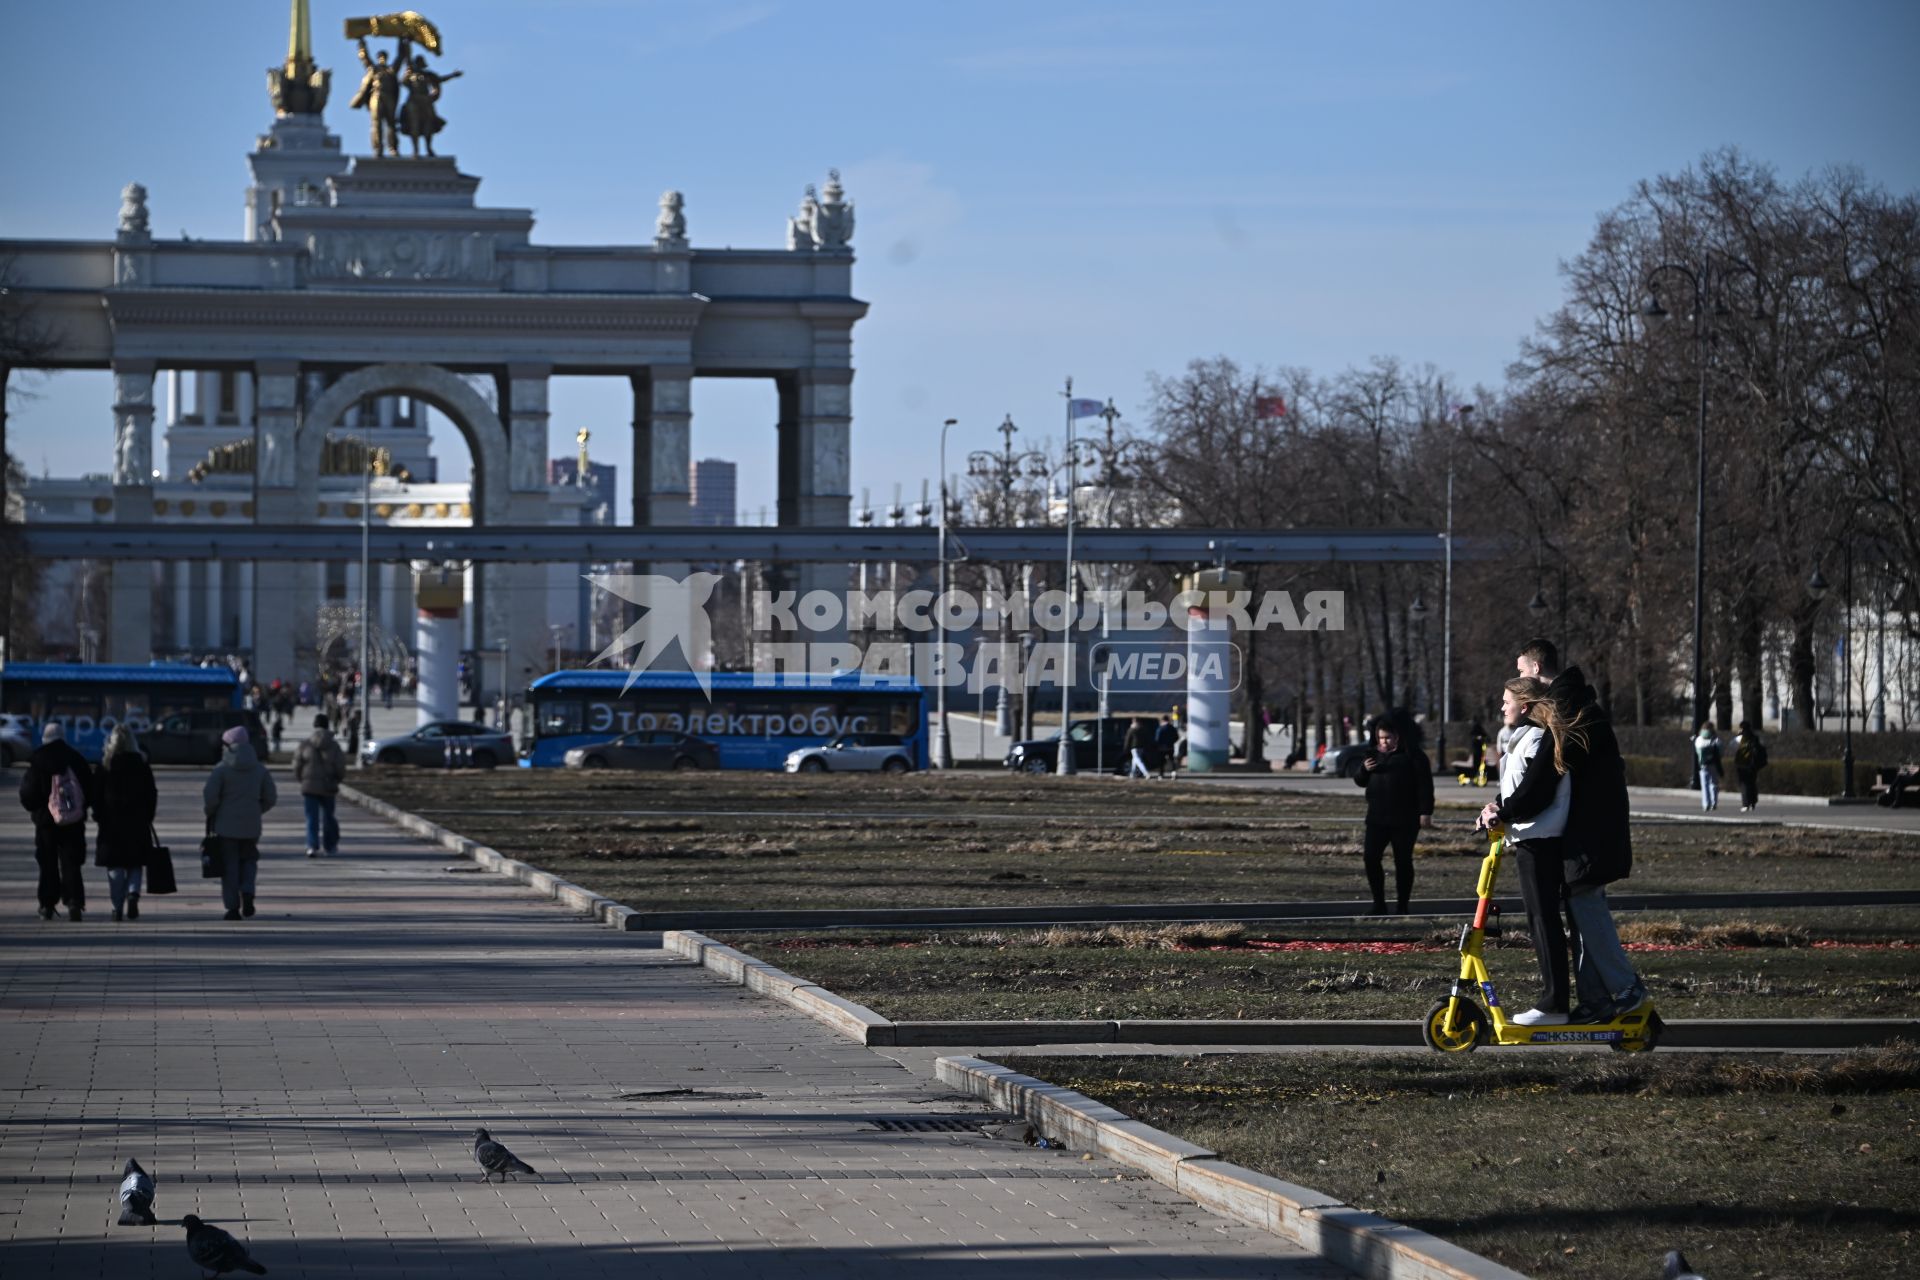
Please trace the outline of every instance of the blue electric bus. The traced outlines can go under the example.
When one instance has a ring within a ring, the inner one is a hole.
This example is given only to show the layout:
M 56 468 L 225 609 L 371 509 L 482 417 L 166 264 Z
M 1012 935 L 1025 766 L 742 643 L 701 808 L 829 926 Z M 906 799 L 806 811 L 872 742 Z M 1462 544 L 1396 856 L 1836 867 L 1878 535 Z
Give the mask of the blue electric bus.
M 197 713 L 229 712 L 241 706 L 242 695 L 236 675 L 226 667 L 204 668 L 179 664 L 134 665 L 70 663 L 10 662 L 0 672 L 0 711 L 26 716 L 29 742 L 37 745 L 41 728 L 50 721 L 62 724 L 66 740 L 90 760 L 99 760 L 111 729 L 123 722 L 144 739 L 154 727 L 176 717 L 190 718 Z
M 711 676 L 711 697 L 702 691 L 692 672 L 647 672 L 626 688 L 630 673 L 618 670 L 566 670 L 535 679 L 530 688 L 535 734 L 529 763 L 535 767 L 561 767 L 566 751 L 639 730 L 681 731 L 715 743 L 722 768 L 779 770 L 791 750 L 825 743 L 841 733 L 872 732 L 900 735 L 918 769 L 928 768 L 927 712 L 921 686 L 906 680 L 869 677 L 855 671 L 832 675 L 716 673 Z

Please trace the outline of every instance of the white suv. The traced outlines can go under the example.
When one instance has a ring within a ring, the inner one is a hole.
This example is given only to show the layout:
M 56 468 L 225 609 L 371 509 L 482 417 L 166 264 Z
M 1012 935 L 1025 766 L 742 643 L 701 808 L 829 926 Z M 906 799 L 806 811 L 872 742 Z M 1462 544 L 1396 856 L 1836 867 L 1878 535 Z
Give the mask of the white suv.
M 822 746 L 803 748 L 790 753 L 785 760 L 785 771 L 792 773 L 875 771 L 902 773 L 910 771 L 915 767 L 908 748 L 899 735 L 874 733 L 845 734 Z

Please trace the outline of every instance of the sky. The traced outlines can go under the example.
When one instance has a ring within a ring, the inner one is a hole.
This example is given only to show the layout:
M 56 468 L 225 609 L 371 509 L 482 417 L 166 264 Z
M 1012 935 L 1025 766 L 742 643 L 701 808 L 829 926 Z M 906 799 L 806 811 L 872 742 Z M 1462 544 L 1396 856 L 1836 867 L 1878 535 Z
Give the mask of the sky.
M 804 187 L 837 166 L 857 211 L 855 291 L 872 309 L 855 330 L 853 497 L 879 505 L 935 476 L 939 422 L 951 416 L 950 473 L 1011 414 L 1030 448 L 1061 434 L 1063 380 L 1138 420 L 1149 378 L 1219 354 L 1251 366 L 1304 365 L 1326 375 L 1384 354 L 1435 366 L 1464 384 L 1498 385 L 1520 342 L 1561 298 L 1560 266 L 1637 183 L 1733 145 L 1789 178 L 1847 163 L 1893 191 L 1920 191 L 1920 6 L 1907 1 L 1701 0 L 1577 5 L 1285 2 L 880 4 L 857 0 L 714 0 L 696 5 L 629 0 L 433 0 L 423 8 L 447 42 L 440 66 L 466 72 L 446 89 L 439 149 L 482 180 L 481 203 L 534 209 L 537 243 L 647 243 L 661 190 L 681 189 L 695 246 L 778 247 Z M 272 122 L 263 71 L 285 57 L 285 0 L 65 0 L 59 5 L 0 0 L 0 237 L 111 237 L 124 183 L 146 184 L 155 235 L 238 239 L 253 139 Z M 104 372 L 39 379 L 9 425 L 10 446 L 35 475 L 105 471 L 111 455 L 110 385 Z M 772 385 L 703 379 L 695 385 L 694 456 L 736 459 L 744 509 L 774 503 Z M 624 466 L 631 401 L 623 381 L 565 378 L 553 386 L 553 454 L 572 455 L 574 431 L 591 428 L 594 459 Z M 358 70 L 341 22 L 368 7 L 313 0 L 315 53 L 336 79 L 325 119 L 353 154 L 366 149 L 365 115 L 347 108 Z M 465 471 L 464 445 L 449 425 L 435 432 L 446 474 Z

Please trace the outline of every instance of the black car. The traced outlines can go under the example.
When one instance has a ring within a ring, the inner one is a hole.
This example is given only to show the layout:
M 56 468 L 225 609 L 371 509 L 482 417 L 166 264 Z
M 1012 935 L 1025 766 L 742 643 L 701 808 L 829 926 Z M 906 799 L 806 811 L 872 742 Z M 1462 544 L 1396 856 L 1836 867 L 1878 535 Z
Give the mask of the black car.
M 720 767 L 717 747 L 714 743 L 675 731 L 655 730 L 630 732 L 608 741 L 568 750 L 564 758 L 565 767 L 589 769 L 716 769 Z
M 502 764 L 511 764 L 516 758 L 511 735 L 479 723 L 435 720 L 411 732 L 363 743 L 361 753 L 363 764 L 409 765 L 436 768 L 450 765 L 488 770 Z
M 1068 735 L 1073 744 L 1075 766 L 1078 770 L 1092 772 L 1103 756 L 1107 771 L 1125 773 L 1128 763 L 1124 741 L 1134 717 L 1109 717 L 1103 720 L 1076 720 L 1071 723 Z M 1060 739 L 1056 734 L 1049 737 L 1014 743 L 1004 761 L 1005 768 L 1031 773 L 1056 772 Z M 1105 745 L 1095 736 L 1096 726 L 1100 728 Z
M 136 737 L 151 764 L 208 765 L 220 763 L 223 751 L 222 736 L 233 727 L 244 726 L 256 755 L 263 763 L 268 757 L 265 729 L 257 712 L 238 708 L 173 713 Z

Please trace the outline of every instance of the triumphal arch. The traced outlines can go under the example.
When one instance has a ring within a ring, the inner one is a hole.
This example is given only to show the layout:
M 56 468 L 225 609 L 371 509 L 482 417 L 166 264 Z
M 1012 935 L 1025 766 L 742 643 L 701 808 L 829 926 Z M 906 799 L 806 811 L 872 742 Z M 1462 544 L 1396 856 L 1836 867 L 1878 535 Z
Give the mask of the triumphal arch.
M 331 74 L 315 63 L 304 0 L 294 0 L 287 59 L 268 73 L 275 120 L 251 152 L 243 237 L 231 240 L 155 237 L 145 187 L 128 185 L 111 240 L 0 240 L 0 257 L 48 343 L 35 365 L 112 370 L 112 483 L 81 517 L 146 526 L 190 517 L 206 525 L 210 558 L 218 559 L 222 528 L 340 519 L 321 492 L 329 443 L 391 423 L 393 404 L 436 407 L 462 431 L 473 458 L 473 497 L 449 518 L 484 525 L 539 525 L 549 515 L 548 383 L 556 375 L 622 378 L 632 391 L 631 496 L 636 525 L 688 524 L 692 381 L 699 377 L 766 378 L 777 386 L 778 516 L 781 526 L 848 526 L 851 330 L 868 308 L 851 294 L 853 211 L 835 175 L 784 221 L 784 243 L 767 249 L 694 248 L 681 193 L 632 211 L 633 239 L 612 245 L 536 244 L 531 210 L 486 206 L 453 156 L 425 154 L 442 126 L 440 90 L 453 75 L 428 67 L 420 49 L 442 54 L 438 33 L 415 13 L 349 21 L 365 71 L 353 105 L 367 109 L 385 155 L 349 155 L 325 120 Z M 306 675 L 324 564 L 249 562 L 240 580 L 253 673 L 261 679 Z M 156 498 L 154 431 L 157 379 L 178 403 L 182 378 L 198 386 L 203 413 L 181 431 L 250 465 L 250 483 L 233 501 L 185 503 Z M 511 671 L 531 666 L 547 642 L 543 610 L 524 606 L 541 591 L 542 566 L 490 563 L 473 568 L 478 646 L 512 645 Z M 142 662 L 156 649 L 152 604 L 168 566 L 120 559 L 112 564 L 109 659 Z M 844 570 L 825 563 L 795 570 L 796 585 L 843 586 Z M 381 504 L 382 518 L 401 519 L 407 504 Z M 446 96 L 486 90 L 467 80 Z M 392 155 L 404 138 L 421 154 Z

